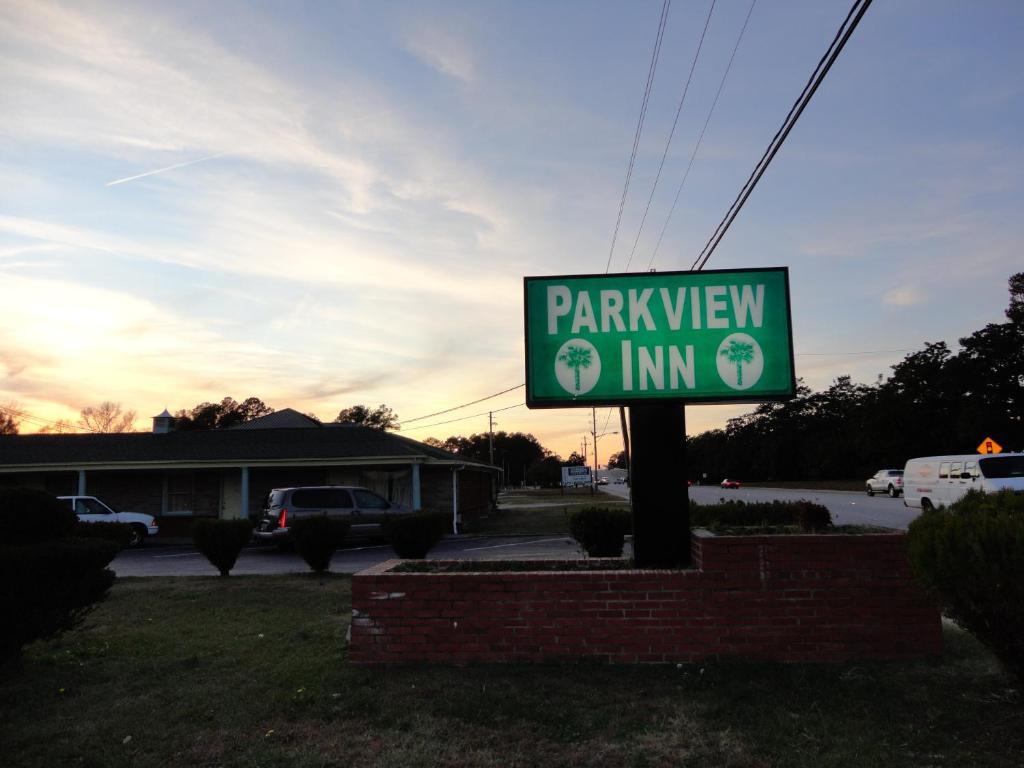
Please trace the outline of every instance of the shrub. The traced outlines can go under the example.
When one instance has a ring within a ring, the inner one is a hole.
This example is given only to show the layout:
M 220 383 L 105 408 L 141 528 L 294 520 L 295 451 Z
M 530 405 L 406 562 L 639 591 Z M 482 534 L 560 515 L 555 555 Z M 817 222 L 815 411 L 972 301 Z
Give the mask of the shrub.
M 84 539 L 99 539 L 115 543 L 120 551 L 130 546 L 133 533 L 130 525 L 125 523 L 107 522 L 93 522 L 87 523 L 79 522 L 74 531 L 74 537 Z
M 831 515 L 826 506 L 803 500 L 791 502 L 793 509 L 793 520 L 804 532 L 823 531 L 833 526 Z
M 69 537 L 77 530 L 77 518 L 68 505 L 41 491 L 20 489 L 0 489 L 0 618 L 0 662 L 18 656 L 23 646 L 34 640 L 52 636 L 77 624 L 93 605 L 106 594 L 116 576 L 106 567 L 117 553 L 118 547 L 113 542 Z
M 826 507 L 804 500 L 788 502 L 775 501 L 746 503 L 740 500 L 730 500 L 719 504 L 701 505 L 690 502 L 690 518 L 691 526 L 712 529 L 724 527 L 761 526 L 778 526 L 797 525 L 804 531 L 822 530 L 831 526 L 831 515 Z
M 0 542 L 8 544 L 61 539 L 72 535 L 78 523 L 77 517 L 69 504 L 44 491 L 28 488 L 8 488 L 0 490 Z
M 92 539 L 64 539 L 0 549 L 0 615 L 4 616 L 2 659 L 7 659 L 18 655 L 23 646 L 34 640 L 53 636 L 76 625 L 107 592 L 115 579 L 115 574 L 106 567 L 119 550 L 114 542 Z
M 349 528 L 347 521 L 322 516 L 296 519 L 290 523 L 289 534 L 298 553 L 315 573 L 321 573 L 328 570 L 334 552 L 344 540 Z
M 1024 680 L 1024 497 L 1007 490 L 992 495 L 973 490 L 951 507 L 925 511 L 909 525 L 908 551 L 911 567 L 921 582 L 936 593 L 943 602 L 947 615 L 989 647 L 1018 679 Z
M 623 550 L 624 538 L 631 528 L 632 519 L 629 511 L 621 508 L 595 507 L 585 507 L 571 514 L 569 522 L 570 532 L 573 537 L 584 549 L 590 557 L 620 557 Z
M 404 559 L 423 559 L 444 534 L 451 531 L 451 518 L 447 513 L 431 512 L 419 512 L 409 515 L 394 516 L 385 523 L 385 532 L 391 545 L 398 556 Z
M 253 525 L 248 519 L 223 520 L 215 519 L 201 519 L 196 522 L 193 528 L 193 539 L 197 548 L 219 571 L 221 575 L 226 577 L 234 566 L 243 547 L 251 540 Z

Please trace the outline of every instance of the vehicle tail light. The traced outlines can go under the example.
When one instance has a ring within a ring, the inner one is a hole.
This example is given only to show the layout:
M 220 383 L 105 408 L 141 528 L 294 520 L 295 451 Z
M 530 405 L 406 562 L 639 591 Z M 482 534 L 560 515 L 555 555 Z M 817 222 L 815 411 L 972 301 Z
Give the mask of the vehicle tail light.
M 288 512 L 287 508 L 282 508 L 279 514 L 278 523 L 279 528 L 283 528 L 287 527 L 287 522 Z

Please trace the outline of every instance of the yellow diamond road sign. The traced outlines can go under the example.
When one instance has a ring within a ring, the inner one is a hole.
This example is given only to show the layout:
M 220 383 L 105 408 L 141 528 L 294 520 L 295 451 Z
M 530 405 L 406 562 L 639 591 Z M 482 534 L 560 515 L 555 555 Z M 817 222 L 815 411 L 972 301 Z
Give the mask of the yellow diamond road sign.
M 990 438 L 985 438 L 977 448 L 977 452 L 981 454 L 997 454 L 1001 452 L 1002 448 L 1000 445 Z

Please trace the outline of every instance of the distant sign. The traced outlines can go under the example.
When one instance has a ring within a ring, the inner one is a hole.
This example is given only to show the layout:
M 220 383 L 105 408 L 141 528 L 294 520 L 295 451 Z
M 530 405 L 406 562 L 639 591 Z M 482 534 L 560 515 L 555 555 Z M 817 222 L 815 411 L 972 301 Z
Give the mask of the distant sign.
M 1002 452 L 1002 447 L 992 439 L 987 437 L 977 448 L 977 452 L 981 454 L 997 454 Z
M 588 485 L 592 484 L 590 467 L 573 465 L 574 466 L 562 466 L 562 482 L 563 486 L 571 486 Z
M 738 271 L 671 272 L 524 278 L 526 357 L 526 402 L 530 408 L 641 404 L 645 402 L 755 402 L 792 398 L 795 386 L 787 268 L 767 268 Z

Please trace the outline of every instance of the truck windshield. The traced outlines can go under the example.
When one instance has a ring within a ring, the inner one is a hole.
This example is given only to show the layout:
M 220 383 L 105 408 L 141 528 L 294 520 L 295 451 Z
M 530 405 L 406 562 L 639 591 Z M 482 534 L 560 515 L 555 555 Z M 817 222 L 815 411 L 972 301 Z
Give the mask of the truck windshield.
M 995 457 L 981 458 L 979 462 L 982 474 L 987 478 L 995 479 L 1024 477 L 1024 456 L 1006 456 L 1004 457 Z

